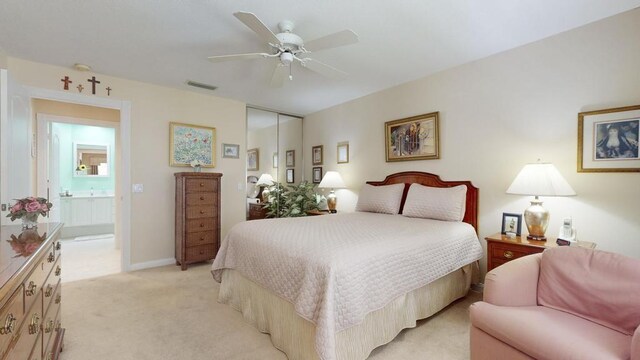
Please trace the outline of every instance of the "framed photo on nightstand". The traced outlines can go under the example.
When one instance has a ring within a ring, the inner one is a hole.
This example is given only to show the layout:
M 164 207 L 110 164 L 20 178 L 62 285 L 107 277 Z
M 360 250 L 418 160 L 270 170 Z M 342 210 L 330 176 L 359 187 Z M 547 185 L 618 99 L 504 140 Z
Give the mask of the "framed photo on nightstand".
M 502 218 L 502 227 L 501 234 L 505 234 L 510 233 L 514 234 L 517 236 L 521 236 L 522 215 L 513 213 L 503 213 Z

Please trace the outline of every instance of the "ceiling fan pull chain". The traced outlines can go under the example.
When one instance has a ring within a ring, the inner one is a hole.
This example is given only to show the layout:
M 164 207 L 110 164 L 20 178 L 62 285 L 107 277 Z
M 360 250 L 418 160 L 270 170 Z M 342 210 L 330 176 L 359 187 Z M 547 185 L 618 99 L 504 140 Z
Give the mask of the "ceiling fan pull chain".
M 289 80 L 293 80 L 292 69 L 292 64 L 289 64 Z

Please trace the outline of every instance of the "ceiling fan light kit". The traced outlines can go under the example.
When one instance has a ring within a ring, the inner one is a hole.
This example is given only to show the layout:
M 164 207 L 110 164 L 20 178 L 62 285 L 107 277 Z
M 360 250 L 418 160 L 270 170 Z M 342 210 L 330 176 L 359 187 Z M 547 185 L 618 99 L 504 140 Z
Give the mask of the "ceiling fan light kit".
M 315 51 L 357 43 L 359 38 L 352 30 L 345 30 L 309 41 L 305 45 L 304 40 L 293 32 L 295 25 L 293 21 L 283 20 L 277 25 L 281 33 L 275 34 L 255 15 L 247 12 L 238 12 L 233 15 L 257 34 L 256 35 L 272 47 L 273 53 L 254 53 L 212 56 L 207 59 L 213 62 L 217 62 L 263 58 L 276 58 L 280 59 L 275 65 L 271 81 L 271 87 L 279 87 L 283 85 L 283 79 L 288 76 L 289 80 L 293 79 L 291 67 L 295 61 L 299 62 L 303 67 L 327 77 L 335 79 L 344 79 L 348 74 L 305 55 Z

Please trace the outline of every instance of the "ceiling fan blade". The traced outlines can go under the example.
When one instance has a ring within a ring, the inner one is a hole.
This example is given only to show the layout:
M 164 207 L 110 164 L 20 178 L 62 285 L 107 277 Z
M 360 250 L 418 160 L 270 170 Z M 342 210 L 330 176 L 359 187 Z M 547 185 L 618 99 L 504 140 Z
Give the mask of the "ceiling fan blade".
M 236 60 L 247 60 L 268 57 L 270 54 L 262 53 L 247 53 L 245 54 L 238 54 L 228 55 L 212 56 L 208 57 L 208 60 L 215 63 L 220 62 Z
M 271 81 L 270 86 L 276 88 L 282 87 L 283 85 L 284 79 L 287 77 L 288 73 L 289 67 L 279 62 L 278 62 L 274 70 Z
M 302 65 L 307 68 L 324 76 L 336 79 L 342 79 L 347 78 L 348 74 L 331 66 L 310 58 L 306 58 L 301 61 Z
M 359 39 L 357 34 L 350 30 L 345 30 L 309 41 L 304 44 L 304 48 L 310 52 L 352 44 L 357 43 Z
M 280 40 L 276 36 L 257 16 L 252 13 L 246 12 L 237 12 L 233 15 L 238 19 L 257 34 L 261 39 L 268 43 L 273 44 L 280 44 Z

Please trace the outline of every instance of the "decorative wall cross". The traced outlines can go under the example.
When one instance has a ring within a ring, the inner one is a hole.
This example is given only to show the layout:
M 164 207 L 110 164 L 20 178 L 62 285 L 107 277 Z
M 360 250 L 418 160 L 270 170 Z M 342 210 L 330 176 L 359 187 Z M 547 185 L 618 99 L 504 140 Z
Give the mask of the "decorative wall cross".
M 80 94 L 81 92 L 82 94 L 82 92 L 84 88 L 82 85 L 83 84 L 79 84 L 77 87 L 77 88 Z
M 64 82 L 64 90 L 69 90 L 69 84 L 74 83 L 68 78 L 70 77 L 66 76 L 60 81 Z
M 110 97 L 110 91 L 113 90 L 109 87 L 106 87 L 108 97 L 109 95 Z
M 95 95 L 96 93 L 96 84 L 100 84 L 101 82 L 97 80 L 96 79 L 93 75 L 91 79 L 87 79 L 87 81 L 92 83 L 92 94 Z

